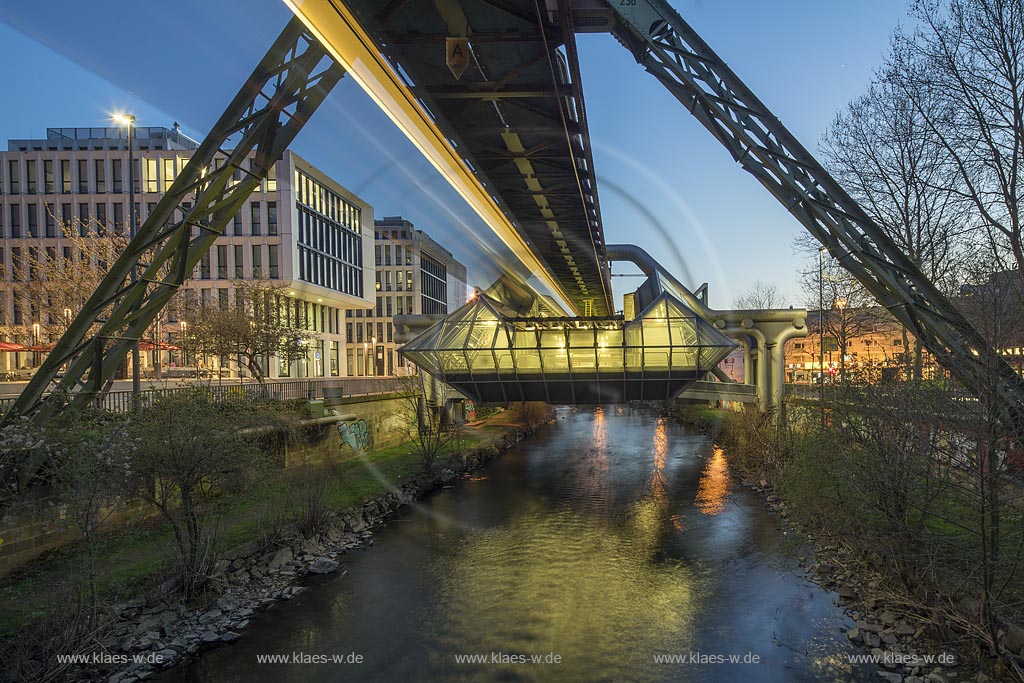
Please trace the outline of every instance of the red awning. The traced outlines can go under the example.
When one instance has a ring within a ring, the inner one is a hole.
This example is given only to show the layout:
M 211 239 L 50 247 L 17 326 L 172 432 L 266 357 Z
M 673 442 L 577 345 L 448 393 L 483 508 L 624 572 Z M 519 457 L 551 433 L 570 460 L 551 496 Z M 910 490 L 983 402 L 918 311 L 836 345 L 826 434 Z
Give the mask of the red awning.
M 156 350 L 156 346 L 155 342 L 144 340 L 139 342 L 139 347 L 141 351 L 151 351 Z M 181 350 L 181 347 L 167 342 L 160 342 L 159 347 L 159 351 L 174 351 Z
M 27 346 L 20 344 L 0 341 L 0 352 L 6 351 L 7 352 L 13 352 L 26 351 L 30 349 Z
M 41 352 L 47 352 L 52 351 L 54 347 L 53 342 L 48 344 L 43 344 L 33 345 L 25 348 L 30 351 Z

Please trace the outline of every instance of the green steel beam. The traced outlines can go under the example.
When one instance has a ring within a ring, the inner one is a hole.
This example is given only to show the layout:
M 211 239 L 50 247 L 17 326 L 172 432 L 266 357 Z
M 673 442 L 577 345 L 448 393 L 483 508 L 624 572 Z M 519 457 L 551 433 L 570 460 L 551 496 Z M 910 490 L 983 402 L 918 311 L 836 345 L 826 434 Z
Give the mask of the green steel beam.
M 344 73 L 298 18 L 292 18 L 121 255 L 2 420 L 0 426 L 25 417 L 40 426 L 59 410 L 84 406 L 102 395 L 135 340 L 141 337 L 231 221 Z M 30 459 L 22 464 L 20 476 L 22 486 L 35 475 L 40 462 Z M 136 267 L 143 270 L 135 285 L 130 282 L 130 275 Z M 241 140 L 229 149 L 229 138 L 241 134 Z M 245 175 L 239 182 L 231 182 L 238 169 Z M 246 169 L 244 162 L 254 152 L 252 168 Z M 57 373 L 66 363 L 69 369 L 61 378 Z

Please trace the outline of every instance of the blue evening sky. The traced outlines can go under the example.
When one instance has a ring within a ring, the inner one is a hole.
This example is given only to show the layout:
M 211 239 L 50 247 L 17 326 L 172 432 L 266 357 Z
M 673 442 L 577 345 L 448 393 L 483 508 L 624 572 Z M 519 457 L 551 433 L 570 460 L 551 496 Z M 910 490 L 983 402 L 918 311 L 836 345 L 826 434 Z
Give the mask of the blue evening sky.
M 5 103 L 0 110 L 0 146 L 9 138 L 44 137 L 46 127 L 103 126 L 112 111 L 131 111 L 142 126 L 181 124 L 185 132 L 201 140 L 290 16 L 286 6 L 275 0 L 180 0 L 160 4 L 110 0 L 96 2 L 0 0 L 0 59 L 6 64 Z M 807 260 L 791 246 L 802 227 L 750 176 L 741 170 L 701 126 L 608 35 L 581 35 L 578 40 L 607 241 L 640 243 L 693 288 L 709 281 L 712 306 L 727 307 L 757 279 L 776 284 L 791 304 L 804 305 L 797 274 Z M 811 151 L 838 110 L 863 91 L 883 58 L 891 32 L 906 16 L 902 0 L 823 1 L 819 0 L 672 0 L 685 18 Z M 471 283 L 486 286 L 494 273 L 479 243 L 494 245 L 486 228 L 354 83 L 344 79 L 292 145 L 294 150 L 373 205 L 376 216 L 404 215 L 445 245 L 469 266 Z M 617 298 L 640 283 L 636 278 L 616 278 Z

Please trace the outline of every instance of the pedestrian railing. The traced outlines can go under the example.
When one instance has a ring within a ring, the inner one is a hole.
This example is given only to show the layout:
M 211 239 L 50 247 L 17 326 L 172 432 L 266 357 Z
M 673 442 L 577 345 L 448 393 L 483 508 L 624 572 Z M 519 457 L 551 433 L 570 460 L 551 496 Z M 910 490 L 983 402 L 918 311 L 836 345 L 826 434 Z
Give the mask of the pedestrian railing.
M 106 392 L 98 401 L 98 407 L 114 412 L 129 412 L 134 406 L 149 407 L 162 398 L 185 392 L 201 389 L 217 401 L 239 400 L 249 402 L 262 402 L 296 400 L 311 400 L 380 394 L 400 391 L 408 382 L 403 378 L 392 378 L 371 377 L 297 380 L 269 380 L 265 382 L 199 382 L 186 386 L 146 389 L 136 397 L 131 390 L 121 390 Z M 17 397 L 0 397 L 0 414 L 5 414 Z

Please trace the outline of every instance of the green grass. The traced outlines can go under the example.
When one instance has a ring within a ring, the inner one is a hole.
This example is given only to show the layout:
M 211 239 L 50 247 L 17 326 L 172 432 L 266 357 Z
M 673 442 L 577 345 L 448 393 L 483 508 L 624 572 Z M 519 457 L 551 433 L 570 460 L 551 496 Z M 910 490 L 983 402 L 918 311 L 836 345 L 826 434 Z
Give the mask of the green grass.
M 97 541 L 96 550 L 99 593 L 111 602 L 126 598 L 155 585 L 167 576 L 176 549 L 172 529 L 160 518 L 155 518 L 143 524 L 105 534 Z M 308 468 L 295 468 L 276 472 L 258 485 L 238 494 L 222 496 L 217 502 L 218 549 L 226 551 L 258 539 L 275 514 L 287 521 L 302 499 L 301 480 Z M 83 543 L 74 543 L 47 554 L 15 572 L 0 585 L 0 639 L 9 637 L 51 608 L 52 587 L 66 583 L 68 578 L 83 575 L 86 553 Z M 421 460 L 412 443 L 377 450 L 365 456 L 352 456 L 326 466 L 331 472 L 326 498 L 327 506 L 334 511 L 344 511 L 407 481 L 422 471 Z M 504 429 L 493 425 L 484 425 L 462 436 L 462 447 L 466 453 L 503 433 Z M 446 453 L 434 466 L 440 468 L 454 446 L 451 442 Z

